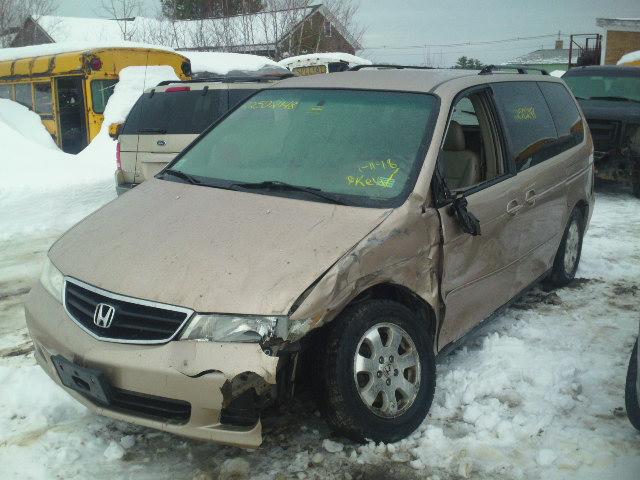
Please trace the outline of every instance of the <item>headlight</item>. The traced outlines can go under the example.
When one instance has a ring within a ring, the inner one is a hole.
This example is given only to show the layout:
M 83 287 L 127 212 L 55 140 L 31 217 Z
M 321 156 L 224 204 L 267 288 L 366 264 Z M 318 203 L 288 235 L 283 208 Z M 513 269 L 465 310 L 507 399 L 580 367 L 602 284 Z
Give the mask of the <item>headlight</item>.
M 196 315 L 189 323 L 180 338 L 182 340 L 203 340 L 215 342 L 234 342 L 257 343 L 263 340 L 275 337 L 286 339 L 288 331 L 288 316 L 248 316 L 213 314 L 211 315 Z
M 40 279 L 42 285 L 58 302 L 62 303 L 63 294 L 64 276 L 53 264 L 47 256 Z

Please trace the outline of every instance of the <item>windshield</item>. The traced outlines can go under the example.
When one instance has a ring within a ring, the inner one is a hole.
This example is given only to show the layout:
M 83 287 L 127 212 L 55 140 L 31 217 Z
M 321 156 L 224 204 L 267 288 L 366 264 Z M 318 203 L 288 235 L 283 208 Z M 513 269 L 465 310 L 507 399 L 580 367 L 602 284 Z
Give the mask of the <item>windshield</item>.
M 206 133 L 170 167 L 187 174 L 202 184 L 223 187 L 238 186 L 245 189 L 252 184 L 270 183 L 251 190 L 259 193 L 298 196 L 304 193 L 299 190 L 274 188 L 274 182 L 303 187 L 331 195 L 342 203 L 354 205 L 387 207 L 401 204 L 414 184 L 425 153 L 425 139 L 429 138 L 438 100 L 433 95 L 395 92 L 315 89 L 269 89 L 257 93 L 214 128 Z M 323 201 L 316 195 L 303 195 L 305 199 Z
M 575 96 L 580 99 L 589 99 L 601 97 L 613 99 L 617 98 L 640 101 L 640 75 L 603 75 L 594 74 L 592 75 L 566 75 L 562 77 L 570 88 Z

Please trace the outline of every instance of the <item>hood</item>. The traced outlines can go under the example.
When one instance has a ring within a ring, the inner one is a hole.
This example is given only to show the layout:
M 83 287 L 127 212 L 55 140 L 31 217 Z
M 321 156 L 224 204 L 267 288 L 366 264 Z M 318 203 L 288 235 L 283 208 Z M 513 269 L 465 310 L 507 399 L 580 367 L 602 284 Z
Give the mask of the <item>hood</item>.
M 585 116 L 589 120 L 600 120 L 617 121 L 627 123 L 640 123 L 640 103 L 619 101 L 603 100 L 578 100 Z
M 68 231 L 52 247 L 48 256 L 64 274 L 112 292 L 147 300 L 187 307 L 203 313 L 286 314 L 298 296 L 344 254 L 382 222 L 391 210 L 359 208 L 251 193 L 239 192 L 153 179 L 144 183 L 95 212 Z

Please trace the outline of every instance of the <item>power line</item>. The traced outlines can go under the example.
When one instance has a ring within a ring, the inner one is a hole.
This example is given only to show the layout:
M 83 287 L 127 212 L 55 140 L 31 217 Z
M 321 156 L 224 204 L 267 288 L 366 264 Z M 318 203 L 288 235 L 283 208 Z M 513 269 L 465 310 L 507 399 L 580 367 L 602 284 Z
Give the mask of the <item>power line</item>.
M 506 39 L 475 42 L 464 42 L 445 44 L 433 44 L 411 45 L 402 46 L 396 45 L 385 45 L 364 47 L 363 50 L 380 50 L 384 49 L 389 50 L 418 49 L 431 48 L 435 47 L 442 48 L 458 47 L 475 46 L 505 43 L 554 37 L 557 38 L 559 34 L 550 34 L 534 36 L 521 37 L 517 37 Z M 561 34 L 559 36 L 568 37 L 569 35 L 565 34 Z

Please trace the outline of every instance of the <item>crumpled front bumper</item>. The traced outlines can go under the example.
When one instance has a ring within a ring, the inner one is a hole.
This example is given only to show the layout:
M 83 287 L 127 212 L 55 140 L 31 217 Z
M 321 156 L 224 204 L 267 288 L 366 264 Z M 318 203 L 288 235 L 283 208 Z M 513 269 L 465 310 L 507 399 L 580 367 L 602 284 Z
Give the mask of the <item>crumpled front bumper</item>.
M 186 341 L 175 341 L 159 345 L 141 345 L 104 342 L 95 339 L 80 329 L 68 316 L 63 307 L 38 283 L 30 292 L 25 307 L 27 325 L 34 343 L 36 360 L 50 377 L 76 399 L 98 414 L 197 439 L 250 448 L 259 446 L 262 441 L 260 420 L 252 427 L 234 426 L 220 423 L 220 415 L 223 408 L 231 399 L 225 397 L 231 389 L 227 387 L 238 376 L 248 372 L 259 375 L 267 384 L 275 384 L 278 358 L 266 355 L 258 344 L 241 344 Z M 102 407 L 63 384 L 50 358 L 58 354 L 79 366 L 103 371 L 111 386 L 128 392 L 190 403 L 190 414 L 187 421 L 179 424 L 158 420 L 142 414 Z

